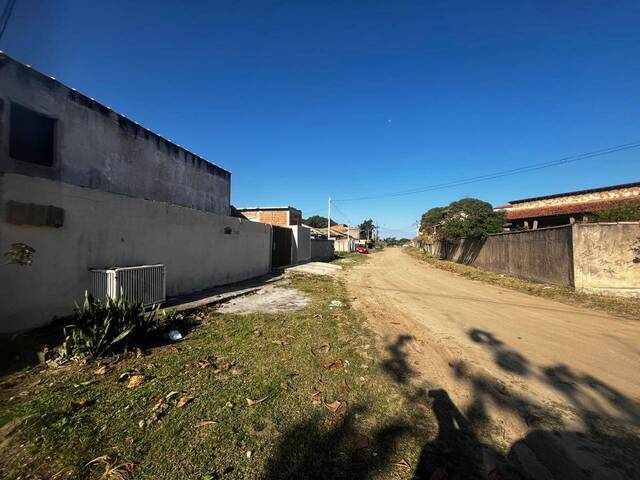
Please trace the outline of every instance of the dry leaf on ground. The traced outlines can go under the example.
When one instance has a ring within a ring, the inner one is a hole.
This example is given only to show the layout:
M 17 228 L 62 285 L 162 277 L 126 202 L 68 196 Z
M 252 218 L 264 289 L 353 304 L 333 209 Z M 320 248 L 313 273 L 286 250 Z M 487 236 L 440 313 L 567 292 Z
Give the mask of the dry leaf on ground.
M 209 360 L 205 359 L 200 359 L 202 360 L 198 360 L 196 364 L 197 368 L 201 368 L 202 369 L 207 368 L 211 366 L 211 362 Z
M 206 421 L 202 421 L 198 422 L 195 426 L 198 428 L 213 425 L 217 425 L 218 423 L 218 421 L 208 420 L 204 420 Z
M 313 397 L 314 397 L 320 394 L 321 392 L 314 387 L 312 387 L 311 389 L 310 387 L 309 394 Z
M 178 408 L 182 408 L 183 407 L 192 401 L 195 398 L 192 396 L 184 395 L 178 400 L 177 405 Z
M 323 363 L 321 364 L 322 368 L 327 369 L 336 368 L 334 369 L 339 369 L 343 367 L 344 366 L 343 361 L 339 359 L 334 359 L 336 360 L 331 360 Z
M 319 349 L 323 349 L 324 351 L 324 353 L 328 353 L 328 352 L 331 348 L 331 344 L 328 342 L 326 342 L 321 345 L 320 345 Z
M 289 341 L 285 340 L 272 340 L 272 342 L 271 343 L 282 346 L 289 345 L 290 343 Z
M 397 462 L 393 462 L 392 465 L 400 468 L 409 469 L 411 468 L 410 464 L 404 458 Z
M 104 365 L 94 370 L 94 372 L 93 373 L 97 375 L 105 375 L 108 371 L 109 370 L 108 366 Z
M 251 398 L 246 398 L 247 404 L 250 406 L 252 406 L 263 402 L 269 398 L 271 398 L 268 396 L 257 400 L 249 399 Z
M 134 388 L 140 385 L 144 382 L 145 378 L 144 375 L 133 375 L 129 377 L 129 382 L 128 380 L 127 388 Z
M 343 407 L 344 403 L 338 400 L 337 400 L 329 404 L 325 404 L 326 408 L 333 413 L 337 412 L 339 409 Z
M 342 394 L 347 395 L 350 391 L 350 389 L 346 381 L 346 380 L 343 379 L 340 385 L 340 389 Z

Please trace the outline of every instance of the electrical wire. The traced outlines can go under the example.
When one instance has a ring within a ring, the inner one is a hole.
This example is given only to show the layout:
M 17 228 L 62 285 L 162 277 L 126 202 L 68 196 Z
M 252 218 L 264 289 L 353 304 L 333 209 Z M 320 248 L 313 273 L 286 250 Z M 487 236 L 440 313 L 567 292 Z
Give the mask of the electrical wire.
M 6 5 L 0 18 L 0 41 L 4 34 L 10 18 L 12 14 L 15 4 L 17 0 L 8 0 Z
M 525 166 L 472 177 L 464 179 L 405 190 L 361 197 L 341 199 L 334 200 L 334 202 L 347 202 L 378 199 L 396 197 L 409 195 L 448 188 L 477 182 L 490 180 L 518 174 L 552 167 L 609 154 L 640 147 L 640 141 L 638 141 L 566 157 L 555 160 L 545 162 L 541 162 Z

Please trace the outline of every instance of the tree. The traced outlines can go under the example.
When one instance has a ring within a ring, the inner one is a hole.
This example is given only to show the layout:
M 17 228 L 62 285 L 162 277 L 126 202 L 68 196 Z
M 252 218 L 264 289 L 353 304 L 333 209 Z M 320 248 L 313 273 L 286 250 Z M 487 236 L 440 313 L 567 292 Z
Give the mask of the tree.
M 447 207 L 434 207 L 429 210 L 422 215 L 420 223 L 420 231 L 428 231 L 429 228 L 437 225 L 443 221 L 446 215 Z
M 368 219 L 363 222 L 363 223 L 359 225 L 361 237 L 365 239 L 373 239 L 373 234 L 375 230 L 375 226 L 372 219 Z
M 303 219 L 303 223 L 311 227 L 320 229 L 321 228 L 327 228 L 328 224 L 327 218 L 318 215 L 314 215 L 305 219 Z M 332 226 L 338 224 L 332 220 L 331 222 Z
M 438 238 L 452 239 L 467 238 L 484 238 L 490 234 L 502 232 L 502 227 L 506 220 L 504 211 L 494 211 L 490 203 L 474 198 L 465 198 L 451 203 L 446 207 L 435 207 L 424 213 L 421 220 L 421 229 L 425 230 L 429 227 L 439 226 L 436 234 Z

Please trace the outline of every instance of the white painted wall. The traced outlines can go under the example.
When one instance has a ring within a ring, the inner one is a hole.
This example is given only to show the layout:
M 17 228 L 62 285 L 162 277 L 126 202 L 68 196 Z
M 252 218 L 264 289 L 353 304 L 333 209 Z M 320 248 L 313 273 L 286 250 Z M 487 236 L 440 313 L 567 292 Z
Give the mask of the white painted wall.
M 341 238 L 343 239 L 335 239 L 335 252 L 354 252 L 357 245 L 357 241 L 353 239 Z
M 0 266 L 0 332 L 15 331 L 48 323 L 54 316 L 63 316 L 71 313 L 75 301 L 80 301 L 88 285 L 89 269 L 93 267 L 120 266 L 159 263 L 166 264 L 167 274 L 167 294 L 173 296 L 259 276 L 270 271 L 271 255 L 271 226 L 164 203 L 93 190 L 50 180 L 14 174 L 0 173 L 0 252 L 5 252 L 11 243 L 22 242 L 35 248 L 34 265 L 27 267 L 12 265 Z M 8 200 L 61 207 L 65 210 L 64 226 L 60 228 L 13 225 L 5 223 L 5 208 Z M 231 234 L 225 234 L 225 227 L 231 228 Z

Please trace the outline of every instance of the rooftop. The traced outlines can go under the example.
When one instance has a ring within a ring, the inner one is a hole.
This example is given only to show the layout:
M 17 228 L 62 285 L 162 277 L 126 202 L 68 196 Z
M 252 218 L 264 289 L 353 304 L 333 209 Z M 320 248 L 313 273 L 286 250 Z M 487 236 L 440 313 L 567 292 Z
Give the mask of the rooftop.
M 300 211 L 300 210 L 294 207 L 288 206 L 272 206 L 270 207 L 253 207 L 237 208 L 238 211 L 259 211 L 280 210 L 295 210 Z
M 507 209 L 506 213 L 508 220 L 513 220 L 529 218 L 555 216 L 598 211 L 614 207 L 628 203 L 630 199 L 614 199 L 610 200 L 603 200 L 588 202 L 583 202 L 571 204 L 550 206 L 534 208 L 512 209 Z
M 137 134 L 140 129 L 145 136 L 151 136 L 164 143 L 177 152 L 182 152 L 186 158 L 189 154 L 193 160 L 206 163 L 209 166 L 212 173 L 223 173 L 227 175 L 232 173 L 220 167 L 179 145 L 150 130 L 136 122 L 129 119 L 124 115 L 114 111 L 109 107 L 79 92 L 75 89 L 64 84 L 52 76 L 48 76 L 17 60 L 0 50 L 0 68 L 8 63 L 12 63 L 24 71 L 24 72 L 37 78 L 47 85 L 54 88 L 61 88 L 68 91 L 68 98 L 85 107 L 95 111 L 105 116 L 110 116 L 116 120 L 118 125 L 123 129 L 127 131 L 132 131 Z
M 539 200 L 550 199 L 554 198 L 578 195 L 592 193 L 607 191 L 640 186 L 640 182 L 632 182 L 634 183 L 621 184 L 603 187 L 599 187 L 595 188 L 554 194 L 544 196 L 534 197 L 510 201 L 509 204 L 515 204 Z M 498 208 L 504 208 L 502 207 L 495 207 Z

